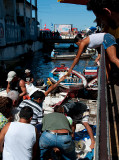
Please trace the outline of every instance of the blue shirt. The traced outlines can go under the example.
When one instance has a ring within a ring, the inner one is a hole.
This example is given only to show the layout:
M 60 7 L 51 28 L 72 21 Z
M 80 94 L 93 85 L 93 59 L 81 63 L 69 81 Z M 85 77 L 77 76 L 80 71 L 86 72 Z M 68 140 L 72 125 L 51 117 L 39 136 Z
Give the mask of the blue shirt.
M 54 57 L 55 56 L 55 52 L 53 50 L 51 53 L 51 57 Z

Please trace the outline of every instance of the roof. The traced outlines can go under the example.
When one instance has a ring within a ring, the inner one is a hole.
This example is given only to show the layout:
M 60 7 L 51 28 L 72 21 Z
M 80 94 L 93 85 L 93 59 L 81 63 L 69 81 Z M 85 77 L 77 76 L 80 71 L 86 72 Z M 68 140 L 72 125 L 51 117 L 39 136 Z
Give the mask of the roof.
M 89 0 L 58 0 L 58 2 L 63 3 L 68 3 L 77 4 L 86 5 L 88 1 Z

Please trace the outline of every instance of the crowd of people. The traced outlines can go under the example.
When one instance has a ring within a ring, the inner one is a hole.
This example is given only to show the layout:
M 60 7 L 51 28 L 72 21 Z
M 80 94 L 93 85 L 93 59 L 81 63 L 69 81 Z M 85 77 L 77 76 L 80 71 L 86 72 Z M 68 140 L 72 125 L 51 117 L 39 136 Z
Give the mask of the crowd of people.
M 79 46 L 78 53 L 76 57 L 67 74 L 61 77 L 57 83 L 51 85 L 45 92 L 36 90 L 31 94 L 30 94 L 28 99 L 22 98 L 27 95 L 27 87 L 25 86 L 32 84 L 34 80 L 32 75 L 29 69 L 26 69 L 24 79 L 20 78 L 15 71 L 10 71 L 8 74 L 7 81 L 8 83 L 6 89 L 7 93 L 7 97 L 0 96 L 0 150 L 1 154 L 3 160 L 22 160 L 20 159 L 32 160 L 30 159 L 36 160 L 40 159 L 43 160 L 48 150 L 52 149 L 55 152 L 60 151 L 62 155 L 62 159 L 71 160 L 75 160 L 76 158 L 74 139 L 74 133 L 76 128 L 76 124 L 80 123 L 84 125 L 90 137 L 91 141 L 90 149 L 93 149 L 95 144 L 94 136 L 91 128 L 88 123 L 89 115 L 89 108 L 85 105 L 80 102 L 75 102 L 71 101 L 61 106 L 57 106 L 54 108 L 54 112 L 48 114 L 44 114 L 42 104 L 46 96 L 59 85 L 60 82 L 70 75 L 72 70 L 79 60 L 82 52 L 85 47 L 94 48 L 100 47 L 100 45 L 103 45 L 106 51 L 107 59 L 106 64 L 109 68 L 107 70 L 107 81 L 109 77 L 110 62 L 114 63 L 119 69 L 119 64 L 118 53 L 116 50 L 118 46 L 118 38 L 115 39 L 115 35 L 110 34 L 109 29 L 110 28 L 114 30 L 119 27 L 119 0 L 89 0 L 87 5 L 87 9 L 93 11 L 96 17 L 97 24 L 104 28 L 104 32 L 90 35 L 86 38 L 82 39 L 81 35 L 77 35 L 75 39 L 75 43 Z M 71 124 L 67 117 L 69 116 L 72 120 Z
M 67 104 L 64 106 L 60 106 L 55 108 L 53 113 L 44 114 L 42 104 L 45 98 L 51 91 L 57 87 L 59 83 L 65 79 L 65 76 L 61 77 L 59 81 L 55 84 L 53 84 L 45 91 L 34 90 L 29 96 L 29 99 L 22 99 L 27 93 L 26 85 L 28 85 L 33 82 L 34 79 L 29 69 L 25 69 L 25 78 L 23 79 L 17 76 L 17 72 L 13 71 L 8 72 L 7 79 L 8 84 L 6 89 L 7 93 L 7 97 L 0 96 L 0 150 L 2 154 L 3 160 L 8 159 L 6 158 L 13 159 L 11 158 L 18 159 L 25 158 L 29 160 L 32 158 L 36 160 L 37 159 L 43 159 L 47 152 L 47 150 L 53 149 L 55 151 L 60 151 L 64 159 L 72 159 L 72 160 L 76 159 L 75 146 L 73 139 L 74 139 L 74 135 L 76 124 L 80 122 L 85 126 L 91 138 L 91 147 L 93 150 L 95 142 L 93 134 L 91 129 L 88 123 L 89 112 L 86 106 L 82 104 L 77 102 L 77 103 L 70 102 L 69 109 L 73 110 L 74 115 L 71 114 L 72 110 L 70 113 L 63 111 Z M 73 119 L 73 123 L 70 124 L 66 116 L 66 114 Z M 84 116 L 78 116 L 88 111 L 87 118 L 80 118 Z M 83 120 L 75 121 L 76 117 Z M 84 106 L 84 110 L 80 109 L 82 105 Z M 60 65 L 64 68 L 64 63 Z M 76 111 L 79 114 L 75 114 Z M 55 144 L 54 142 L 55 139 Z

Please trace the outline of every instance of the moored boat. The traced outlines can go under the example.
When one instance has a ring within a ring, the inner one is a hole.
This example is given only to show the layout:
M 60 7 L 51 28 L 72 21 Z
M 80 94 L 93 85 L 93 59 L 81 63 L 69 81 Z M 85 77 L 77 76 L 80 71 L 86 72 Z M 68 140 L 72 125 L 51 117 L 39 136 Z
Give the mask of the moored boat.
M 61 60 L 63 59 L 66 60 L 74 59 L 76 56 L 76 54 L 72 54 L 66 55 L 62 54 L 58 54 L 53 57 L 50 58 L 53 60 L 58 60 L 56 59 Z
M 84 70 L 83 72 L 85 77 L 86 77 L 87 81 L 90 81 L 98 76 L 98 68 L 100 67 L 96 66 L 87 66 Z
M 85 77 L 80 73 L 74 70 L 72 70 L 71 76 L 66 78 L 66 79 L 59 84 L 59 87 L 60 91 L 66 92 L 70 92 L 79 90 L 87 87 L 87 81 Z M 56 67 L 52 70 L 51 71 L 49 75 L 50 80 L 52 83 L 56 83 L 60 78 L 68 72 L 69 68 L 67 67 Z
M 98 89 L 98 78 L 97 77 L 95 78 L 89 82 L 86 89 L 89 90 L 97 91 Z
M 52 56 L 51 57 L 52 60 L 63 60 L 61 59 L 67 60 L 74 59 L 75 58 L 77 54 L 76 53 L 70 54 L 62 54 L 64 53 L 61 54 L 54 52 L 55 54 Z M 85 52 L 81 54 L 80 59 L 91 58 L 92 56 L 93 55 L 94 55 L 96 51 L 95 50 L 91 51 L 93 50 L 90 51 L 88 48 L 86 51 L 87 52 Z

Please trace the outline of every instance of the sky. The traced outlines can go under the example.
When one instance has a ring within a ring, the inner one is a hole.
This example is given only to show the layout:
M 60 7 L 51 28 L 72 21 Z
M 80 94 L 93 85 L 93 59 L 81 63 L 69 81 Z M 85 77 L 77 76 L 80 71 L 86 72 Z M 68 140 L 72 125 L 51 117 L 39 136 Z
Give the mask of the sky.
M 38 20 L 40 23 L 40 28 L 43 29 L 45 24 L 46 24 L 46 28 L 48 28 L 52 30 L 54 30 L 54 27 L 52 29 L 51 24 L 55 25 L 53 24 L 73 24 L 73 27 L 78 28 L 79 31 L 82 30 L 86 29 L 92 26 L 96 26 L 96 23 L 92 22 L 95 20 L 95 16 L 92 11 L 87 11 L 86 6 L 84 5 L 80 5 L 64 3 L 57 2 L 57 0 L 39 0 L 37 1 L 38 5 Z

